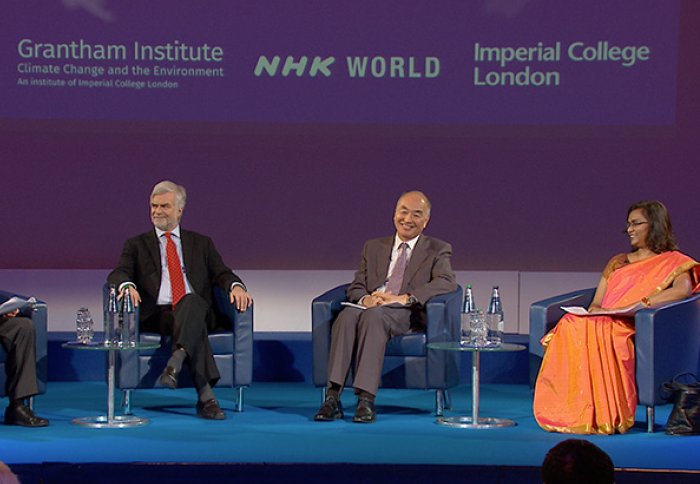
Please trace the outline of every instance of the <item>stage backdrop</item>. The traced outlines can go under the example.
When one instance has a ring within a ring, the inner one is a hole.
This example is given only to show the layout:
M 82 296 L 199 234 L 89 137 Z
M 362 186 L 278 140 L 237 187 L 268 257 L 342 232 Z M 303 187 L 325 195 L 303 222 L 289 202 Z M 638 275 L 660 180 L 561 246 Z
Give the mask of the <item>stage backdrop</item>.
M 2 161 L 4 238 L 0 269 L 107 269 L 116 263 L 124 238 L 149 229 L 148 194 L 154 182 L 168 178 L 185 185 L 190 193 L 182 226 L 212 235 L 225 259 L 237 269 L 353 269 L 364 239 L 391 233 L 393 205 L 403 190 L 421 189 L 431 198 L 434 207 L 427 233 L 453 242 L 456 270 L 599 271 L 610 256 L 628 248 L 623 229 L 629 203 L 656 197 L 669 205 L 682 249 L 699 257 L 695 198 L 700 108 L 698 56 L 700 8 L 694 0 L 631 0 L 570 3 L 546 0 L 301 1 L 176 1 L 56 0 L 19 2 L 4 11 L 0 31 L 0 157 Z

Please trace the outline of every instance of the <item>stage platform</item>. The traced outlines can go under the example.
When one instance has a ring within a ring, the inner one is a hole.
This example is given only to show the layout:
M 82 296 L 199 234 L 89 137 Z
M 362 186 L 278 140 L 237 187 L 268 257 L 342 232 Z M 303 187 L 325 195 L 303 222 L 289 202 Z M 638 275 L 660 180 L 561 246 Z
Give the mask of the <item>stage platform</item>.
M 244 413 L 233 413 L 232 389 L 220 389 L 216 392 L 229 418 L 221 422 L 206 421 L 195 417 L 193 389 L 135 391 L 132 402 L 134 413 L 151 421 L 144 427 L 117 429 L 94 429 L 74 425 L 71 419 L 105 413 L 106 384 L 96 382 L 51 382 L 48 394 L 36 398 L 37 413 L 52 420 L 49 428 L 32 429 L 0 425 L 0 457 L 20 475 L 23 483 L 88 482 L 94 483 L 187 482 L 226 482 L 243 479 L 247 482 L 420 482 L 429 479 L 458 479 L 463 482 L 539 482 L 539 467 L 548 448 L 571 436 L 544 432 L 536 425 L 531 410 L 531 392 L 527 385 L 484 384 L 481 395 L 481 416 L 515 419 L 516 427 L 478 430 L 448 428 L 437 424 L 432 413 L 434 394 L 425 390 L 381 390 L 378 399 L 378 420 L 373 424 L 355 424 L 350 421 L 355 401 L 349 392 L 342 397 L 346 407 L 346 420 L 327 423 L 312 422 L 312 417 L 320 403 L 321 392 L 308 383 L 256 383 L 247 390 Z M 608 452 L 618 469 L 616 482 L 700 482 L 700 437 L 668 437 L 660 427 L 655 434 L 645 433 L 642 408 L 637 413 L 638 425 L 625 435 L 585 437 Z M 463 385 L 453 391 L 453 408 L 448 414 L 468 414 L 471 406 L 469 386 Z M 657 424 L 662 425 L 668 416 L 670 405 L 657 408 Z

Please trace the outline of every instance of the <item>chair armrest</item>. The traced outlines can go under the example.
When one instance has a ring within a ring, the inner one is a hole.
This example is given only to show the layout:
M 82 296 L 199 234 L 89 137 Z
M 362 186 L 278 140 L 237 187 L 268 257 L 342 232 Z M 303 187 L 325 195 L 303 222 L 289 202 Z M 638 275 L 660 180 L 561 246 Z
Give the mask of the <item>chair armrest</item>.
M 0 290 L 0 303 L 3 303 L 12 297 L 16 295 L 16 294 L 9 292 Z
M 544 350 L 540 343 L 541 338 L 554 327 L 554 326 L 565 313 L 559 306 L 580 306 L 585 307 L 589 306 L 595 293 L 595 288 L 587 288 L 556 296 L 532 303 L 530 307 L 529 320 L 530 325 L 529 330 L 529 353 L 543 357 Z
M 243 386 L 247 386 L 252 383 L 253 367 L 253 352 L 254 320 L 253 305 L 250 306 L 243 312 L 238 311 L 230 301 L 229 295 L 218 286 L 214 288 L 214 295 L 218 310 L 230 321 L 234 337 L 234 385 L 238 387 Z
M 659 385 L 682 372 L 692 372 L 697 373 L 700 369 L 700 293 L 684 300 L 667 304 L 660 307 L 640 310 L 635 315 L 636 376 L 640 405 L 654 405 L 663 402 L 659 394 Z
M 342 309 L 341 303 L 348 300 L 346 292 L 350 284 L 345 284 L 334 288 L 313 299 L 311 309 L 312 315 L 312 359 L 313 381 L 316 386 L 325 386 L 327 382 L 327 371 L 328 357 L 330 352 L 331 330 L 332 324 L 338 314 Z
M 462 288 L 458 286 L 453 292 L 433 297 L 426 304 L 426 343 L 454 341 L 460 341 L 461 331 L 461 318 Z M 459 372 L 460 352 L 427 350 L 426 359 L 426 388 L 444 389 L 451 388 L 459 383 Z
M 459 285 L 455 290 L 449 293 L 436 296 L 427 301 L 426 306 L 426 337 L 427 343 L 451 341 L 460 341 L 461 327 L 461 317 L 460 313 L 463 293 L 462 289 Z

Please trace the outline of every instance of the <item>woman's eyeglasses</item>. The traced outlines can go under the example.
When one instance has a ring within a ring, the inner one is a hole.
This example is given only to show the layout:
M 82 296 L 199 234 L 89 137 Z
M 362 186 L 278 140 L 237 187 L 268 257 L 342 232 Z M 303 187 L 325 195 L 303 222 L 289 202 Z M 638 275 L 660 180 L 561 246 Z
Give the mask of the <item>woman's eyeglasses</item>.
M 650 222 L 646 221 L 634 221 L 630 222 L 627 222 L 626 224 L 626 228 L 629 229 L 630 227 L 634 227 L 635 228 L 641 225 L 647 224 Z

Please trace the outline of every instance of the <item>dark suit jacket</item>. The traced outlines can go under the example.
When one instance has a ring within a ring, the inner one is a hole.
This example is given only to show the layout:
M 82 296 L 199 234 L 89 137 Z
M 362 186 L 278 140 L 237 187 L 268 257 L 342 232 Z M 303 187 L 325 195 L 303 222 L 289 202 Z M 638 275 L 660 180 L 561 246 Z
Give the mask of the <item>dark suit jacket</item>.
M 401 290 L 401 294 L 409 293 L 416 297 L 419 304 L 417 309 L 421 309 L 431 297 L 453 291 L 457 288 L 456 278 L 451 268 L 450 260 L 452 251 L 450 244 L 435 238 L 421 235 L 414 248 L 405 272 Z M 360 265 L 353 281 L 347 291 L 349 301 L 357 302 L 364 296 L 371 293 L 386 282 L 394 240 L 392 236 L 367 241 L 363 247 Z
M 161 281 L 162 272 L 160 250 L 155 229 L 126 241 L 118 265 L 108 276 L 108 283 L 118 286 L 128 280 L 136 285 L 142 300 L 140 307 L 140 320 L 145 321 L 157 311 L 156 304 Z M 213 297 L 212 291 L 214 284 L 218 285 L 228 294 L 232 283 L 242 283 L 241 279 L 226 266 L 210 238 L 195 232 L 184 230 L 181 226 L 180 231 L 185 271 L 193 291 L 207 301 L 211 310 Z M 211 330 L 217 323 L 210 309 L 207 322 Z

